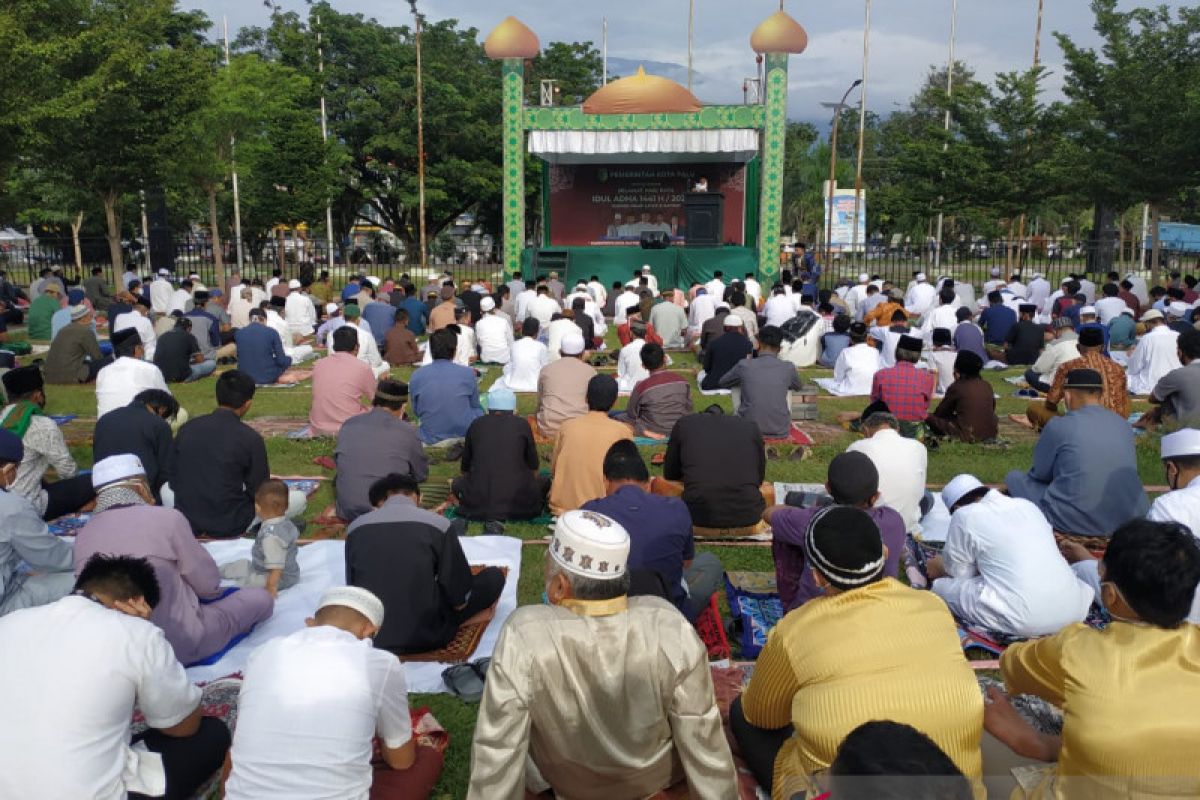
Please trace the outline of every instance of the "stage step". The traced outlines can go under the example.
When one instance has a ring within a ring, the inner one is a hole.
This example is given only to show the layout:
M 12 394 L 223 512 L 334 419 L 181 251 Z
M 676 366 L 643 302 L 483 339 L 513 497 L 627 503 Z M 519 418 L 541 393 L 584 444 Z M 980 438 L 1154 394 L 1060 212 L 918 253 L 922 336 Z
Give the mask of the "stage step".
M 570 262 L 570 251 L 565 249 L 539 249 L 534 251 L 533 265 L 536 277 L 548 276 L 550 272 L 557 272 L 561 278 L 566 279 Z

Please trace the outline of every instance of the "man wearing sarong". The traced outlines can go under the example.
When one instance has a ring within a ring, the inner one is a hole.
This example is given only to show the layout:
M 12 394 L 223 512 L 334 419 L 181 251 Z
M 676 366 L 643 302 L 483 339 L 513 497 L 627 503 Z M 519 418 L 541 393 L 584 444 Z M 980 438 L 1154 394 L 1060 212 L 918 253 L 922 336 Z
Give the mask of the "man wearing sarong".
M 475 732 L 468 800 L 521 800 L 527 790 L 537 793 L 550 789 L 574 800 L 647 797 L 684 781 L 694 800 L 724 800 L 738 796 L 734 768 L 715 701 L 705 647 L 683 615 L 667 601 L 656 597 L 628 597 L 629 534 L 612 519 L 591 511 L 571 511 L 559 518 L 546 560 L 546 604 L 519 607 L 508 619 L 494 650 Z

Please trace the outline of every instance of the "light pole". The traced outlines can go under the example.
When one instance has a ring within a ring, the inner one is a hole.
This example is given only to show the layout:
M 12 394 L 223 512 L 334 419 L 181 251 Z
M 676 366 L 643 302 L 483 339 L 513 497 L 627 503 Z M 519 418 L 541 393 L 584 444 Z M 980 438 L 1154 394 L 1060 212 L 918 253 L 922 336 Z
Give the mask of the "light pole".
M 320 111 L 320 124 L 323 143 L 327 144 L 329 136 L 324 74 L 323 41 L 320 18 L 319 14 L 315 19 L 317 28 L 318 72 L 321 82 Z M 334 238 L 332 208 L 331 200 L 328 200 L 326 206 L 326 265 L 332 270 L 335 262 L 334 253 Z
M 944 128 L 947 133 L 947 139 L 943 147 L 943 153 L 948 151 L 948 137 L 951 121 L 951 111 L 949 105 L 953 90 L 953 76 L 955 64 L 955 46 L 957 27 L 957 20 L 958 0 L 953 0 L 952 5 L 951 29 L 947 70 L 947 107 L 944 119 Z M 944 214 L 943 210 L 939 208 L 935 243 L 934 264 L 935 271 L 940 268 L 942 247 L 941 243 L 943 234 Z M 939 196 L 939 203 L 943 199 Z
M 825 252 L 825 269 L 830 269 L 832 265 L 832 231 L 834 199 L 834 193 L 836 186 L 836 170 L 838 133 L 841 111 L 848 107 L 846 101 L 853 90 L 864 82 L 861 78 L 855 80 L 846 91 L 840 101 L 836 103 L 821 103 L 825 107 L 833 110 L 831 141 L 830 171 L 827 192 Z
M 862 72 L 863 87 L 860 95 L 859 112 L 859 123 L 855 185 L 855 201 L 852 234 L 851 257 L 857 252 L 859 227 L 862 208 L 862 179 L 864 152 L 867 93 L 869 70 L 869 42 L 871 22 L 871 0 L 865 0 L 865 17 Z M 863 230 L 865 240 L 866 234 L 866 227 L 864 223 Z M 866 248 L 864 243 L 864 258 Z
M 417 131 L 418 159 L 420 264 L 423 271 L 427 266 L 425 195 L 425 161 L 423 119 L 423 84 L 421 38 L 423 22 L 423 16 L 417 9 L 416 0 L 408 0 L 415 19 L 416 86 Z

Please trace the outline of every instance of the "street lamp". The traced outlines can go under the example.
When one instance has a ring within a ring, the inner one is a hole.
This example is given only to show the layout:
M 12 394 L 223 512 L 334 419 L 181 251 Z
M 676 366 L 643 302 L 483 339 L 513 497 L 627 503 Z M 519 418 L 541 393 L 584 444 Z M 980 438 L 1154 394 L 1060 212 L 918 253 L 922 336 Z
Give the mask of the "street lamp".
M 846 102 L 853 90 L 862 84 L 862 78 L 855 80 L 846 91 L 841 100 L 836 103 L 824 102 L 820 105 L 833 110 L 831 142 L 831 152 L 829 180 L 827 190 L 827 210 L 825 248 L 825 268 L 829 269 L 832 265 L 832 229 L 837 152 L 838 132 L 841 112 L 849 107 Z

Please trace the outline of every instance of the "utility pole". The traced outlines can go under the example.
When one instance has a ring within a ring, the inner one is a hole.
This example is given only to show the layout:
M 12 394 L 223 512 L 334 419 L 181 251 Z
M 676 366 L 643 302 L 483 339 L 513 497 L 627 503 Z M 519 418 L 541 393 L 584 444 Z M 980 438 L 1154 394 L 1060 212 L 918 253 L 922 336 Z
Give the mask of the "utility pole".
M 418 12 L 416 0 L 408 0 L 415 19 L 416 86 L 418 164 L 420 265 L 424 270 L 427 266 L 427 244 L 425 202 L 425 160 L 423 118 L 423 80 L 421 39 L 423 23 L 423 16 Z
M 1040 64 L 1040 43 L 1042 31 L 1044 4 L 1044 0 L 1038 0 L 1033 59 L 1033 67 L 1035 71 Z M 1019 219 L 1019 223 L 1017 243 L 1017 268 L 1020 269 L 1024 252 L 1024 243 L 1026 220 L 1026 213 L 1022 212 Z M 1027 137 L 1029 133 L 1027 129 L 1026 133 Z
M 241 226 L 240 203 L 239 180 L 236 165 L 236 136 L 231 134 L 230 141 L 230 155 L 232 182 L 234 221 L 236 247 L 237 265 L 239 276 L 242 272 L 244 255 L 244 249 Z M 228 22 L 227 17 L 223 17 L 225 66 L 228 70 L 230 64 L 230 51 Z M 221 286 L 222 291 L 226 288 Z
M 862 74 L 862 88 L 860 96 L 860 106 L 855 185 L 855 202 L 852 235 L 851 258 L 857 253 L 859 227 L 862 208 L 862 181 L 865 135 L 865 120 L 869 71 L 869 42 L 871 22 L 871 10 L 872 0 L 865 0 L 865 17 Z M 864 225 L 864 239 L 866 236 L 866 230 Z
M 602 28 L 602 86 L 606 86 L 608 77 L 608 26 L 607 17 L 604 17 Z
M 323 44 L 320 16 L 316 16 L 318 56 L 318 72 L 321 83 L 320 108 L 320 116 L 321 130 L 323 143 L 328 143 L 328 127 L 324 77 Z M 326 206 L 326 262 L 329 267 L 334 266 L 334 238 L 331 199 Z
M 688 45 L 687 64 L 688 86 L 689 93 L 693 90 L 693 58 L 694 36 L 694 10 L 695 0 L 689 0 L 688 19 Z
M 864 81 L 860 78 L 854 81 L 846 91 L 841 100 L 836 103 L 822 103 L 823 107 L 831 108 L 833 113 L 831 139 L 830 173 L 827 189 L 825 256 L 826 263 L 824 267 L 828 270 L 832 265 L 832 233 L 836 184 L 837 143 L 841 112 L 847 107 L 846 101 L 850 93 Z
M 944 129 L 947 134 L 947 140 L 943 146 L 943 153 L 948 152 L 948 138 L 951 122 L 951 112 L 949 106 L 953 91 L 953 79 L 955 64 L 955 46 L 957 27 L 957 20 L 958 0 L 952 0 L 951 32 L 950 36 L 947 72 L 947 107 L 944 119 Z M 935 270 L 940 268 L 941 261 L 944 214 L 943 210 L 939 208 L 936 231 L 934 261 Z M 939 206 L 943 198 L 939 196 Z

